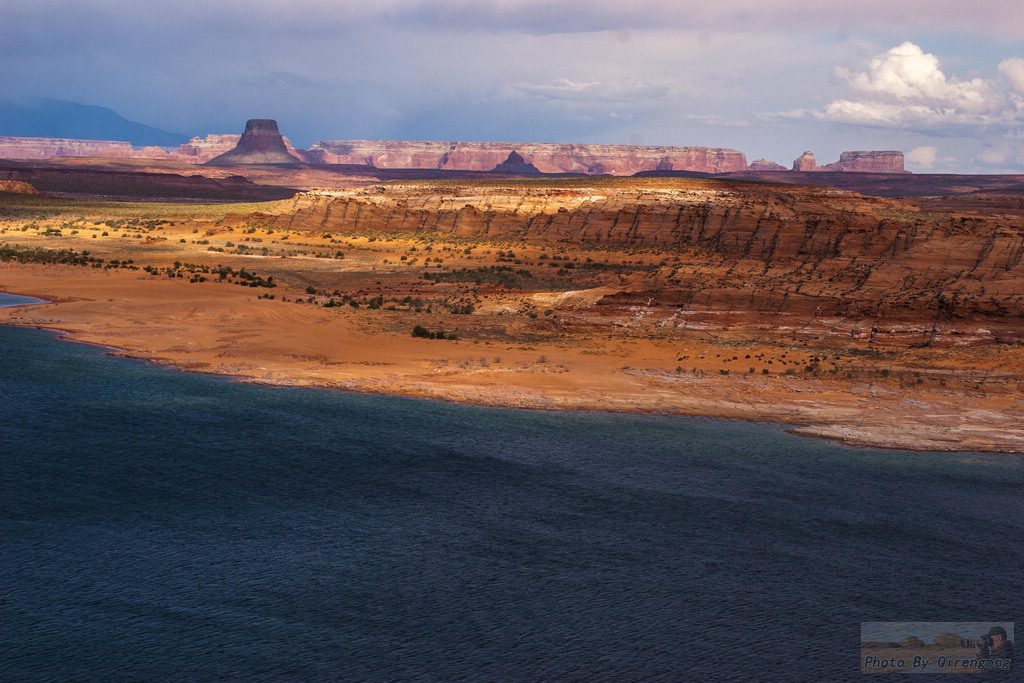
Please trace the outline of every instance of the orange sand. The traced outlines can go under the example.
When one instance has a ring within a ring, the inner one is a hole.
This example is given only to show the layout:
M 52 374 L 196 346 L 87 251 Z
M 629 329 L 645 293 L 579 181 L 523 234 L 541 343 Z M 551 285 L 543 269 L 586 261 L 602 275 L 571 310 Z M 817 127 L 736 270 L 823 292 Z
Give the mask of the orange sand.
M 596 409 L 690 414 L 791 423 L 797 433 L 838 439 L 853 444 L 910 449 L 1024 452 L 1024 414 L 1014 378 L 1006 377 L 975 386 L 899 386 L 893 381 L 846 380 L 830 376 L 747 374 L 745 361 L 734 362 L 729 375 L 715 353 L 723 350 L 709 341 L 631 338 L 613 333 L 524 343 L 475 340 L 469 337 L 454 341 L 415 338 L 406 332 L 414 322 L 409 313 L 329 308 L 293 303 L 303 290 L 278 288 L 274 301 L 256 298 L 265 291 L 216 282 L 194 283 L 134 271 L 6 263 L 0 266 L 0 291 L 44 298 L 54 304 L 0 309 L 0 323 L 65 330 L 74 339 L 123 349 L 125 354 L 184 369 L 236 376 L 251 381 L 419 396 L 498 406 L 553 409 Z M 749 345 L 739 350 L 745 355 L 769 348 Z M 1013 365 L 1020 365 L 1019 353 L 1014 350 Z M 999 367 L 1000 357 L 988 363 Z

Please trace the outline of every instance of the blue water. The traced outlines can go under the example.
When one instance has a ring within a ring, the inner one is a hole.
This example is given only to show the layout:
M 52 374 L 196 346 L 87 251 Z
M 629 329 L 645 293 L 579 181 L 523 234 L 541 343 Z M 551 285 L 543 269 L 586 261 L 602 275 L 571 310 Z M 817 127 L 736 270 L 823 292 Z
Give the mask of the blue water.
M 790 435 L 777 426 L 705 419 L 511 411 L 336 392 L 263 387 L 171 371 L 31 330 L 0 327 L 0 678 L 4 681 L 335 681 L 747 681 L 858 680 L 861 621 L 1021 620 L 1024 591 L 1024 460 L 1015 456 L 858 450 Z

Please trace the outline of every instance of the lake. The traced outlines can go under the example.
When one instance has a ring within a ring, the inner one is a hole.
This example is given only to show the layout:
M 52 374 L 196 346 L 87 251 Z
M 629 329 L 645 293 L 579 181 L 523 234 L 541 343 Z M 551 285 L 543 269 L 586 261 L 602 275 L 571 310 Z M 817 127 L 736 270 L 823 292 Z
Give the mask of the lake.
M 4 681 L 102 680 L 433 681 L 732 681 L 859 680 L 860 622 L 1013 620 L 1024 596 L 1024 459 L 998 454 L 916 453 L 859 449 L 790 435 L 777 425 L 700 418 L 507 410 L 312 389 L 277 388 L 170 370 L 36 330 L 0 327 L 0 624 L 0 668 Z

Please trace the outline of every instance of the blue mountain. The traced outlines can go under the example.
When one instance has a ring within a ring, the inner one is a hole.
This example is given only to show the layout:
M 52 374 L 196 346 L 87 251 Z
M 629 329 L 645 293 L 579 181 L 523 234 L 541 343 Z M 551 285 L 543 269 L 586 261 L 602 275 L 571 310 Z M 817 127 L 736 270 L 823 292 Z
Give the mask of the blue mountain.
M 22 102 L 0 101 L 0 136 L 69 138 L 76 139 L 127 141 L 136 146 L 176 146 L 189 140 L 188 136 L 163 130 L 125 119 L 111 109 L 59 99 L 41 98 Z

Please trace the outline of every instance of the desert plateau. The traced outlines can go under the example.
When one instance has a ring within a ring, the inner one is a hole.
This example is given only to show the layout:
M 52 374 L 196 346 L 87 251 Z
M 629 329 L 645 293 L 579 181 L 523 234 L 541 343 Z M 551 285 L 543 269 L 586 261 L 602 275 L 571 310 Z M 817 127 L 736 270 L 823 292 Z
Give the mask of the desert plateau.
M 43 298 L 48 304 L 0 310 L 3 323 L 61 329 L 72 338 L 182 369 L 235 376 L 247 381 L 401 394 L 498 406 L 691 414 L 789 423 L 795 432 L 857 444 L 907 449 L 1024 452 L 1020 390 L 1024 375 L 1024 188 L 1019 177 L 935 177 L 896 173 L 846 173 L 795 162 L 793 172 L 758 171 L 758 164 L 722 173 L 652 171 L 637 176 L 545 175 L 518 153 L 487 151 L 486 164 L 509 157 L 497 172 L 301 163 L 271 123 L 206 165 L 167 160 L 80 157 L 0 163 L 0 291 Z M 878 188 L 894 186 L 905 196 L 883 197 Z M 246 160 L 247 145 L 261 156 Z

